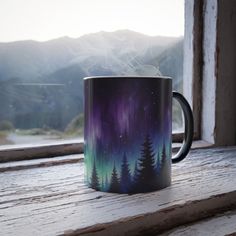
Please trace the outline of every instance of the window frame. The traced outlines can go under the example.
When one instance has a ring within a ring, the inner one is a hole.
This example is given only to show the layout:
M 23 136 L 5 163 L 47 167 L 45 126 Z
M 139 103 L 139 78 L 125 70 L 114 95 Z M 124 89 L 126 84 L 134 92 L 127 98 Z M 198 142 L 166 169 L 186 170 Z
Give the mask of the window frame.
M 236 145 L 236 92 L 235 94 L 236 84 L 235 79 L 236 71 L 235 66 L 236 56 L 235 52 L 236 48 L 235 42 L 236 38 L 236 21 L 235 19 L 236 5 L 234 0 L 225 1 L 221 0 L 185 0 L 185 7 L 187 15 L 184 19 L 190 19 L 184 30 L 193 37 L 189 41 L 185 41 L 184 74 L 187 78 L 192 76 L 193 80 L 184 79 L 184 92 L 192 107 L 194 115 L 195 127 L 195 134 L 198 139 L 203 140 L 215 146 L 225 146 Z
M 215 82 L 206 74 L 206 70 L 210 65 L 204 65 L 204 60 L 209 49 L 206 47 L 205 42 L 207 38 L 206 34 L 208 30 L 205 26 L 207 19 L 210 15 L 209 10 L 216 16 L 214 21 L 212 21 L 210 26 L 214 28 L 215 37 L 217 40 L 218 4 L 217 0 L 210 1 L 204 0 L 185 0 L 185 35 L 189 35 L 184 40 L 184 50 L 183 87 L 184 95 L 190 103 L 193 111 L 195 128 L 194 131 L 194 140 L 205 140 L 211 145 L 217 143 L 215 139 L 216 135 L 216 131 L 211 129 L 202 131 L 208 121 L 205 121 L 207 107 L 204 103 L 207 98 L 204 94 L 203 87 L 207 83 L 211 85 L 214 90 Z M 12 148 L 0 148 L 0 160 L 5 157 L 5 160 L 18 160 L 47 157 L 72 154 L 77 153 L 83 153 L 83 143 L 74 141 L 74 142 L 67 141 L 63 142 L 44 145 L 37 145 L 28 147 L 24 147 L 16 145 Z M 180 142 L 183 138 L 183 133 L 173 133 L 172 136 L 174 142 Z M 217 45 L 215 44 L 211 53 L 215 55 L 215 51 L 217 51 Z M 213 139 L 207 138 L 207 132 L 211 134 L 214 133 Z M 217 58 L 213 57 L 213 66 L 216 66 Z M 215 121 L 217 113 L 214 113 L 214 117 L 209 118 Z
M 203 4 L 203 0 L 185 0 L 185 34 L 189 37 L 185 37 L 184 46 L 184 52 L 183 85 L 183 92 L 189 103 L 192 108 L 194 120 L 194 140 L 198 140 L 201 139 L 202 105 L 202 78 L 203 56 Z

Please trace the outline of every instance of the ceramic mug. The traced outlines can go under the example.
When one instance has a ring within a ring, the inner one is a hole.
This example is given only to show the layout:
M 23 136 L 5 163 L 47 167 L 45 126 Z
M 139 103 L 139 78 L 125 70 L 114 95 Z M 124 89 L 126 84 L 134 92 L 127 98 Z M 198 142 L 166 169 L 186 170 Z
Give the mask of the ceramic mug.
M 111 77 L 90 77 L 84 78 L 84 117 L 85 122 L 84 131 L 85 176 L 85 180 L 88 186 L 92 188 L 100 191 L 122 193 L 135 193 L 148 192 L 164 188 L 171 184 L 171 163 L 175 163 L 184 159 L 187 155 L 191 147 L 193 135 L 193 117 L 191 109 L 187 101 L 180 93 L 172 92 L 172 79 L 168 77 L 113 76 Z M 185 136 L 183 144 L 178 153 L 172 159 L 172 98 L 175 98 L 180 104 L 184 114 L 185 132 Z

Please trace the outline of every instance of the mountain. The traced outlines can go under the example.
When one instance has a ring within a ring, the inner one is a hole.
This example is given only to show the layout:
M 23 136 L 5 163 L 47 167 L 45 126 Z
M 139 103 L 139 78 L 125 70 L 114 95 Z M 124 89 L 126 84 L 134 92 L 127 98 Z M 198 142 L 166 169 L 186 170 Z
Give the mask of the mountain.
M 74 38 L 64 37 L 44 42 L 30 41 L 20 41 L 8 43 L 0 43 L 0 120 L 8 120 L 12 122 L 16 128 L 35 128 L 48 127 L 60 130 L 64 130 L 69 122 L 80 113 L 83 111 L 83 87 L 82 78 L 86 76 L 101 75 L 147 75 L 151 76 L 163 74 L 173 76 L 176 86 L 178 85 L 182 75 L 182 63 L 183 59 L 182 50 L 182 46 L 183 42 L 182 38 L 152 36 L 147 36 L 139 33 L 127 30 L 120 30 L 113 32 L 101 32 L 85 35 L 79 38 Z
M 31 80 L 54 72 L 59 69 L 78 63 L 90 63 L 93 57 L 101 58 L 113 61 L 117 63 L 117 58 L 121 59 L 129 57 L 132 58 L 142 55 L 152 48 L 158 53 L 162 51 L 167 46 L 176 42 L 177 38 L 163 37 L 149 37 L 142 34 L 126 30 L 122 30 L 114 32 L 102 32 L 86 35 L 76 39 L 65 37 L 44 42 L 31 41 L 22 41 L 7 43 L 0 43 L 0 80 L 6 80 L 13 77 L 18 77 Z
M 182 91 L 182 87 L 183 67 L 183 40 L 180 40 L 166 49 L 159 55 L 155 57 L 150 60 L 146 61 L 146 64 L 149 64 L 159 68 L 159 69 L 163 75 L 173 78 L 173 86 L 175 90 Z

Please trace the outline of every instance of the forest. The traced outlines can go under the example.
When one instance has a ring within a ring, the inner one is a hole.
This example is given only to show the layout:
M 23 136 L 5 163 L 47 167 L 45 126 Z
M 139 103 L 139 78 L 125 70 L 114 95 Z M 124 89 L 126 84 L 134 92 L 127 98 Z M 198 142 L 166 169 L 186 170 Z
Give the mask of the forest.
M 163 145 L 161 155 L 158 154 L 156 155 L 153 150 L 153 145 L 151 141 L 150 136 L 147 135 L 142 145 L 140 158 L 135 161 L 135 165 L 133 169 L 130 164 L 126 153 L 123 154 L 121 165 L 118 169 L 115 160 L 112 168 L 111 175 L 104 173 L 99 176 L 98 171 L 96 165 L 96 160 L 94 160 L 93 167 L 91 172 L 91 176 L 87 176 L 87 180 L 90 187 L 97 190 L 104 191 L 119 193 L 129 193 L 148 192 L 156 190 L 164 187 L 168 185 L 170 180 L 170 158 L 166 155 L 165 145 Z M 117 172 L 119 168 L 120 172 Z M 133 170 L 131 172 L 131 167 Z

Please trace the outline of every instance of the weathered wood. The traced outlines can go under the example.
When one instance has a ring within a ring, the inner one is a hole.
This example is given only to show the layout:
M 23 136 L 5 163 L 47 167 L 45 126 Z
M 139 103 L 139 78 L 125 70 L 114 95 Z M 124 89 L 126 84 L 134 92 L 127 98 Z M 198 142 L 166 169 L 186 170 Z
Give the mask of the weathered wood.
M 0 147 L 0 163 L 6 162 L 17 161 L 28 160 L 40 158 L 45 158 L 58 156 L 62 156 L 66 155 L 83 153 L 83 143 L 77 142 L 67 141 L 63 141 L 65 142 L 56 142 L 55 144 L 27 145 L 28 146 L 18 145 L 4 146 Z
M 201 235 L 208 236 L 223 236 L 236 235 L 236 211 L 231 211 L 233 212 L 227 212 L 224 214 L 218 215 L 214 217 L 208 218 L 204 220 L 196 222 L 192 224 L 184 226 L 179 227 L 167 232 L 166 232 L 160 235 L 163 236 L 179 236 L 186 235 L 203 236 Z
M 202 76 L 202 119 L 201 138 L 218 146 L 235 145 L 236 143 L 236 92 L 235 94 L 236 86 L 236 66 L 235 68 L 236 60 L 236 43 L 235 45 L 236 37 L 236 7 L 235 0 L 230 0 L 226 1 L 222 0 L 205 0 L 203 8 L 203 32 L 202 55 L 203 59 Z M 198 2 L 197 0 L 195 1 L 188 1 L 191 2 Z
M 83 154 L 73 154 L 71 155 L 66 155 L 57 157 L 45 158 L 47 157 L 36 159 L 29 159 L 19 161 L 9 162 L 11 161 L 3 162 L 0 165 L 0 172 L 10 171 L 14 171 L 19 170 L 32 168 L 45 167 L 53 165 L 58 165 L 71 163 L 75 163 L 83 160 Z M 191 149 L 208 148 L 213 145 L 211 144 L 201 140 L 193 141 Z M 182 143 L 173 143 L 172 146 L 172 150 L 173 152 L 177 152 L 182 145 Z M 78 151 L 79 149 L 75 150 Z
M 215 109 L 216 107 L 216 84 L 217 76 L 215 72 L 216 66 L 216 59 L 217 37 L 217 26 L 218 14 L 217 16 L 218 8 L 218 0 L 214 0 L 210 1 L 204 1 L 204 18 L 203 27 L 204 25 L 203 34 L 203 41 L 202 45 L 203 47 L 203 51 L 202 86 L 203 90 L 202 91 L 202 97 L 203 101 L 202 106 L 202 129 L 201 127 L 202 134 L 201 138 L 211 143 L 215 143 L 215 139 L 214 132 L 216 128 L 215 120 L 217 114 Z
M 172 133 L 172 142 L 174 143 L 179 142 L 183 142 L 184 133 Z M 197 140 L 197 141 L 199 140 L 199 136 L 197 131 L 195 132 L 194 130 L 193 140 Z
M 191 105 L 194 117 L 194 135 L 198 140 L 201 136 L 201 120 L 202 98 L 202 78 L 203 56 L 202 44 L 203 42 L 203 4 L 204 0 L 185 0 L 185 35 L 187 35 L 184 40 L 184 58 L 183 71 L 184 69 L 183 78 L 183 88 L 184 94 L 188 101 Z
M 0 146 L 0 163 L 19 161 L 30 160 L 37 160 L 40 158 L 45 158 L 61 156 L 76 154 L 80 154 L 83 153 L 83 143 L 81 142 L 62 141 L 54 144 L 35 145 L 12 145 Z M 182 142 L 183 138 L 183 134 L 173 134 L 172 137 L 175 141 L 172 145 L 172 150 L 175 152 L 181 147 L 182 143 L 175 143 L 177 141 Z M 207 147 L 211 146 L 212 144 L 206 142 L 201 140 L 197 140 L 192 143 L 191 149 Z
M 0 224 L 1 234 L 5 236 L 14 235 L 122 235 L 141 235 L 154 234 L 179 225 L 201 219 L 232 208 L 236 207 L 236 147 L 232 148 L 196 150 L 192 151 L 187 160 L 173 166 L 173 175 L 172 186 L 160 191 L 144 194 L 126 195 L 97 192 L 85 186 L 83 178 L 83 163 L 53 166 L 46 168 L 38 168 L 0 173 Z
M 193 141 L 191 148 L 191 150 L 200 149 L 201 147 L 201 149 L 213 147 L 213 144 L 206 142 L 202 140 L 195 140 L 197 141 Z M 176 143 L 172 143 L 172 152 L 176 153 L 180 148 L 182 145 L 182 143 L 178 143 L 180 142 Z
M 43 167 L 47 167 L 55 165 L 69 164 L 78 162 L 83 161 L 84 157 L 83 154 L 74 154 L 72 155 L 62 156 L 50 158 L 45 158 L 29 160 L 22 161 L 8 162 L 0 164 L 0 174 L 1 172 L 12 171 L 16 171 L 25 169 L 29 169 Z

